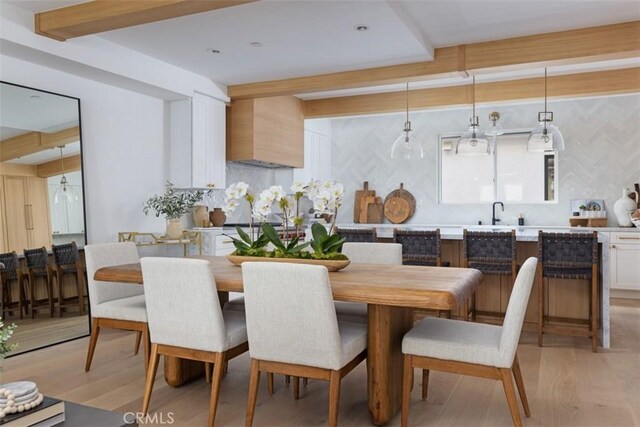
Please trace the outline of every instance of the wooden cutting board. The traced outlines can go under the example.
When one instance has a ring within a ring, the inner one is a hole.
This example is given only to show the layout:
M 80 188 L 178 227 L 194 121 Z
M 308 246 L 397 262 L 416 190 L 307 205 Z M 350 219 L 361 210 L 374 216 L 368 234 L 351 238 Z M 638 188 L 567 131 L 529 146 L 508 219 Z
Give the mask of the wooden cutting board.
M 363 208 L 362 204 L 366 199 L 368 197 L 375 197 L 375 190 L 369 190 L 368 181 L 365 181 L 362 190 L 356 190 L 355 194 L 354 205 L 354 217 L 353 219 L 354 223 L 361 223 L 362 213 L 364 212 L 364 222 L 366 222 L 366 217 L 367 213 L 366 206 Z
M 373 202 L 369 202 L 367 208 L 367 223 L 374 224 L 380 224 L 384 222 L 384 206 L 383 201 L 381 197 L 375 197 Z
M 368 221 L 368 210 L 370 205 L 375 203 L 376 197 L 374 196 L 366 196 L 361 199 L 361 201 L 359 223 L 367 223 Z
M 386 219 L 392 223 L 397 224 L 403 223 L 410 219 L 414 215 L 416 207 L 416 201 L 414 196 L 408 191 L 404 189 L 403 183 L 401 183 L 399 189 L 393 191 L 385 198 L 384 207 L 384 215 Z

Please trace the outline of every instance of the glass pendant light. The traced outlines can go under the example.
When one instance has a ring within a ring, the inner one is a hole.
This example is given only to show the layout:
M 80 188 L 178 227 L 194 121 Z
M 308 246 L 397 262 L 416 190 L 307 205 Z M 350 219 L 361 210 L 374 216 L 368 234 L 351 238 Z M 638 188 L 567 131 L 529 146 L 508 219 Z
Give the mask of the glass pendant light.
M 498 136 L 504 134 L 504 130 L 502 126 L 498 121 L 500 118 L 500 114 L 497 112 L 493 112 L 489 115 L 489 119 L 491 123 L 486 130 L 485 133 L 488 136 Z
M 539 125 L 533 129 L 528 139 L 527 150 L 531 152 L 545 152 L 560 151 L 564 150 L 564 140 L 562 135 L 558 128 L 551 123 L 553 120 L 553 112 L 547 111 L 547 68 L 545 68 L 545 72 L 544 85 L 545 89 L 544 102 L 544 112 L 538 112 L 538 119 Z
M 65 203 L 73 203 L 78 201 L 79 197 L 75 189 L 69 184 L 65 174 L 64 168 L 63 151 L 64 146 L 60 146 L 60 156 L 62 173 L 62 177 L 59 185 L 56 189 L 54 195 L 54 204 Z
M 392 146 L 391 155 L 391 159 L 408 159 L 423 158 L 424 154 L 423 149 L 421 144 L 414 135 L 412 135 L 411 123 L 409 120 L 409 82 L 406 85 L 406 120 L 404 129 L 399 137 L 394 142 Z
M 468 129 L 457 142 L 456 147 L 455 154 L 465 156 L 480 156 L 489 155 L 489 142 L 484 132 L 479 129 L 479 122 L 478 117 L 475 112 L 475 76 L 473 76 L 473 105 L 472 116 L 470 119 L 470 125 Z

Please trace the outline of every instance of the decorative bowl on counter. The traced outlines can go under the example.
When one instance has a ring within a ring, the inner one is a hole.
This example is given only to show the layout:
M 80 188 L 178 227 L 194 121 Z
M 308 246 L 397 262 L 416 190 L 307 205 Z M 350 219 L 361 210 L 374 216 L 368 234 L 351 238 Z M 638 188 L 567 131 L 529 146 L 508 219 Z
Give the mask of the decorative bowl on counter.
M 226 255 L 227 259 L 236 266 L 240 266 L 244 262 L 278 262 L 302 264 L 321 265 L 326 267 L 331 272 L 338 271 L 345 268 L 350 264 L 350 260 L 319 260 L 313 259 L 291 258 L 256 257 L 250 256 L 230 255 Z

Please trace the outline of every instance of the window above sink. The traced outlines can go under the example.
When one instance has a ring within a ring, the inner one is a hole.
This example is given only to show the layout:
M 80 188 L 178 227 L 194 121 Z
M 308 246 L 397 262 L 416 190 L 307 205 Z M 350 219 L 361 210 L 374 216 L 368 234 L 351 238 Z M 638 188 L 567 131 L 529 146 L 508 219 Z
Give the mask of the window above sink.
M 527 152 L 527 142 L 529 131 L 508 131 L 504 134 L 490 139 L 490 154 L 485 156 L 463 156 L 455 154 L 455 146 L 461 134 L 441 135 L 439 139 L 439 203 L 444 204 L 482 204 L 500 201 L 511 204 L 523 203 L 532 204 L 557 202 L 557 154 L 552 152 Z

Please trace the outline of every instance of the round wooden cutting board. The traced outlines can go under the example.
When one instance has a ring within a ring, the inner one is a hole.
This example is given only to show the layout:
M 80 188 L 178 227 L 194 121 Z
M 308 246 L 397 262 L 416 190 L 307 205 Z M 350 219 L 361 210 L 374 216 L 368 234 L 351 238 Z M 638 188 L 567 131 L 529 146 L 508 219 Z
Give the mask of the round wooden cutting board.
M 402 182 L 399 189 L 393 191 L 385 198 L 384 207 L 384 214 L 386 219 L 392 223 L 399 224 L 406 222 L 408 220 L 414 215 L 416 207 L 416 201 L 414 196 L 409 191 L 405 190 Z

